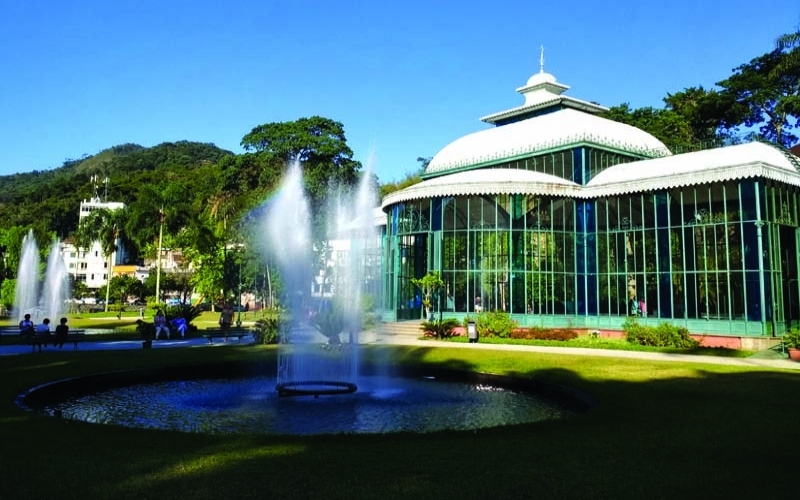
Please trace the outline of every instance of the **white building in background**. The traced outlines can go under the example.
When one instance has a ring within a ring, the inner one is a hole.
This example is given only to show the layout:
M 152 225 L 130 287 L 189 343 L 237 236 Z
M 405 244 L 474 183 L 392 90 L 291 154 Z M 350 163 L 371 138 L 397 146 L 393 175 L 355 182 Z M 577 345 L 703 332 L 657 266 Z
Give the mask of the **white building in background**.
M 61 252 L 68 272 L 76 282 L 84 282 L 89 289 L 98 289 L 106 285 L 111 273 L 108 267 L 108 258 L 103 253 L 101 245 L 98 241 L 93 242 L 89 249 L 80 249 L 76 247 L 74 240 L 68 239 L 61 243 Z M 103 201 L 96 193 L 92 199 L 82 201 L 80 205 L 79 223 L 94 210 L 103 209 L 114 211 L 125 207 L 124 203 Z M 124 263 L 126 259 L 126 253 L 119 240 L 117 244 L 118 250 L 112 254 L 111 261 L 113 266 Z
M 382 293 L 381 281 L 382 236 L 385 232 L 386 217 L 380 207 L 376 207 L 370 215 L 374 230 L 367 241 L 351 234 L 343 234 L 341 238 L 329 240 L 327 254 L 325 261 L 326 269 L 318 271 L 318 275 L 312 279 L 310 296 L 318 298 L 330 298 L 334 295 L 342 280 L 346 280 L 349 273 L 350 256 L 355 246 L 360 253 L 364 262 L 359 262 L 358 266 L 363 266 L 363 287 L 362 292 L 377 297 Z M 353 227 L 360 227 L 357 221 Z

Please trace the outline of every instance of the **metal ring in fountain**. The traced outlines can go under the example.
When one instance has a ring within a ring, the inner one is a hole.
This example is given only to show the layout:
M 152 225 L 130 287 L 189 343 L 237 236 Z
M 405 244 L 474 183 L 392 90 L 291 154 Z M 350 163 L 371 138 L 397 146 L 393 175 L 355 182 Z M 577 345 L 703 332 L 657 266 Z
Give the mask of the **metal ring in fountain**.
M 312 395 L 316 398 L 322 395 L 337 395 L 353 393 L 357 391 L 357 387 L 354 383 L 330 381 L 299 381 L 295 382 L 289 382 L 276 385 L 279 397 L 295 396 Z

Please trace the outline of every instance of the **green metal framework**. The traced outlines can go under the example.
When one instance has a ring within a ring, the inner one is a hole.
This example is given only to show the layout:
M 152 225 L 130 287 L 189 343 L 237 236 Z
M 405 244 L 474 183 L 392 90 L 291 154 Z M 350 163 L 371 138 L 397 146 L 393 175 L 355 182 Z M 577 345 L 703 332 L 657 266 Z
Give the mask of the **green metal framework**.
M 567 325 L 617 329 L 627 315 L 641 316 L 643 321 L 668 321 L 685 325 L 695 332 L 736 335 L 768 335 L 782 332 L 800 320 L 798 273 L 798 222 L 800 199 L 797 188 L 756 178 L 587 200 L 525 195 L 494 195 L 428 198 L 390 206 L 384 259 L 385 307 L 394 311 L 397 319 L 419 318 L 420 299 L 410 280 L 438 270 L 446 284 L 438 301 L 443 315 L 460 318 L 480 308 L 510 312 L 522 325 Z M 537 170 L 584 184 L 596 173 L 614 164 L 633 160 L 618 154 L 585 147 L 525 160 L 509 167 Z

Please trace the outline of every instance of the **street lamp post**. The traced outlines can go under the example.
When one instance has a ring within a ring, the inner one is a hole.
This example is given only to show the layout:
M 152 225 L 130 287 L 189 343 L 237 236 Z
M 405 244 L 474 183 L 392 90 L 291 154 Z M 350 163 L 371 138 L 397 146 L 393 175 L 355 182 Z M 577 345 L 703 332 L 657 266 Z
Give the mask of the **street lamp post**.
M 241 318 L 241 310 L 242 306 L 241 302 L 242 294 L 242 283 L 241 274 L 242 264 L 240 259 L 239 268 L 238 291 L 237 317 L 236 326 L 240 327 L 242 323 Z

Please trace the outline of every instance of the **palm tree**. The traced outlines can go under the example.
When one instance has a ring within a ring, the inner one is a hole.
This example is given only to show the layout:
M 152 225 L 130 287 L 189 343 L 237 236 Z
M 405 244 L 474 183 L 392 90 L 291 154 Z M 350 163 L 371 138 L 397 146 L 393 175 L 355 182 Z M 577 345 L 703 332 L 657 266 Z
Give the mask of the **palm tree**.
M 781 36 L 776 40 L 776 48 L 785 54 L 784 56 L 776 66 L 772 72 L 772 78 L 781 73 L 791 73 L 789 72 L 800 70 L 800 28 L 798 30 L 792 33 L 788 33 Z
M 800 28 L 797 32 L 785 34 L 778 38 L 776 43 L 779 49 L 788 51 L 796 61 L 800 55 L 793 50 L 800 47 Z
M 145 248 L 154 243 L 156 250 L 156 300 L 160 302 L 161 260 L 161 253 L 165 236 L 172 243 L 180 232 L 193 220 L 188 204 L 191 197 L 186 186 L 172 182 L 166 182 L 157 186 L 145 185 L 139 191 L 136 201 L 129 206 L 130 214 L 127 227 L 129 232 L 136 235 L 136 240 L 140 248 Z
M 118 243 L 123 237 L 126 218 L 127 213 L 125 209 L 110 210 L 105 208 L 99 208 L 94 210 L 81 220 L 75 235 L 76 243 L 79 248 L 89 249 L 95 241 L 99 242 L 103 255 L 107 260 L 107 267 L 108 271 L 105 309 L 107 313 L 110 294 L 110 288 L 113 265 L 112 258 L 113 254 L 119 250 Z

